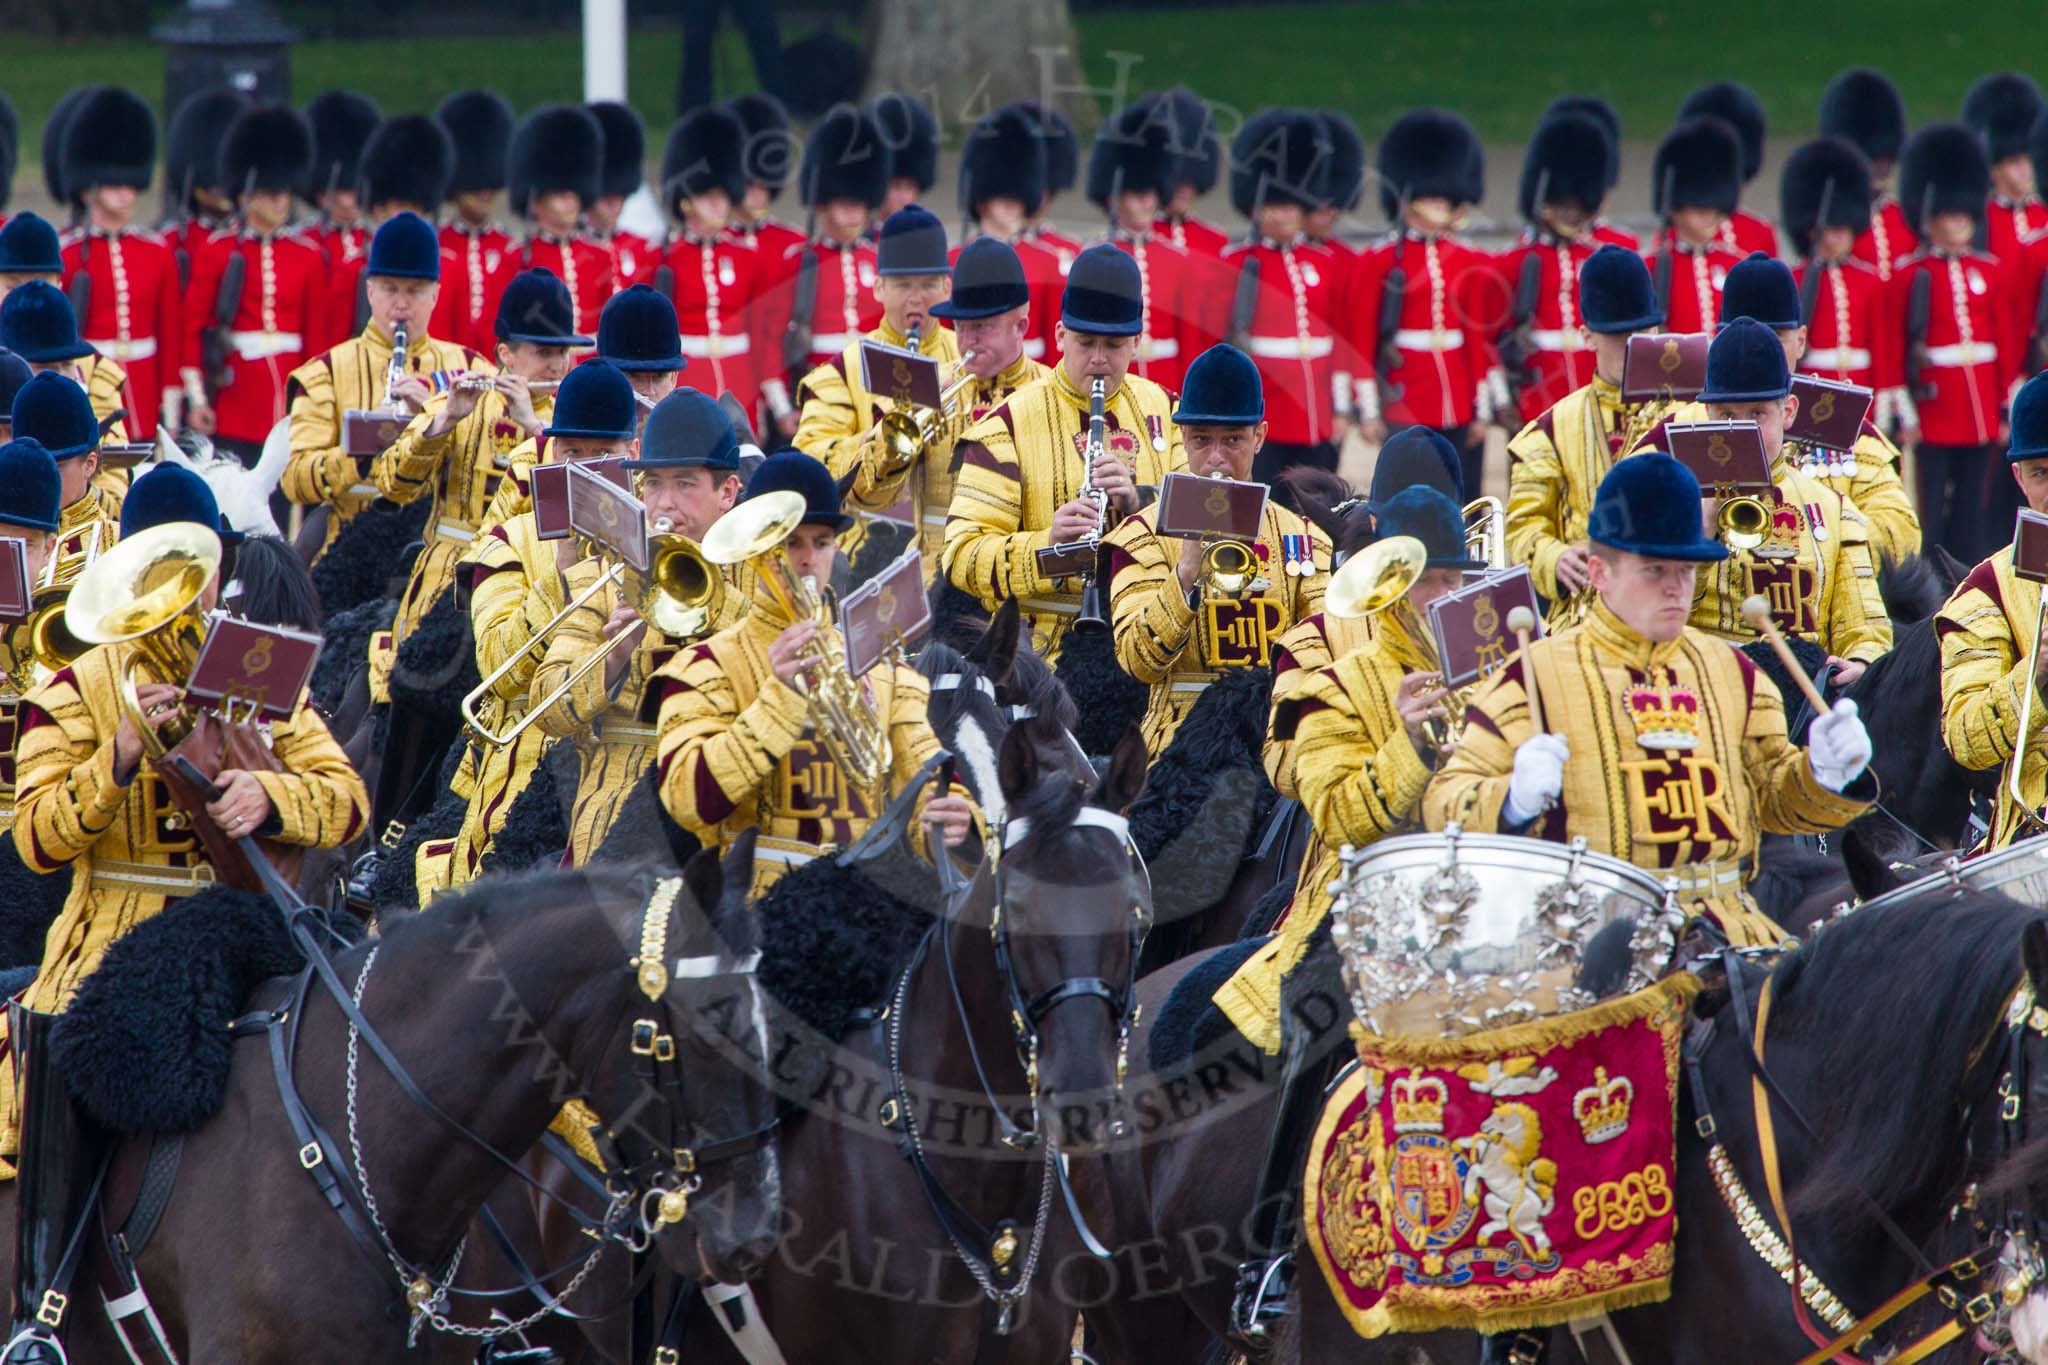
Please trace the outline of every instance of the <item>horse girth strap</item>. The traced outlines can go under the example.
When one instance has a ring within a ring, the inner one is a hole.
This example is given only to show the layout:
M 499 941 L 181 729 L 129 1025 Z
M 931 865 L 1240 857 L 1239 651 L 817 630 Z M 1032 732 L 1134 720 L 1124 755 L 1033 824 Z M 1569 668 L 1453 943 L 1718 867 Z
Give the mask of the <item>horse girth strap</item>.
M 1755 1122 L 1767 1193 L 1790 1252 L 1794 1312 L 1803 1332 L 1818 1345 L 1796 1365 L 1822 1365 L 1830 1360 L 1862 1365 L 1850 1352 L 1900 1313 L 1929 1294 L 1972 1282 L 1983 1274 L 1996 1247 L 1987 1243 L 1959 1260 L 1924 1274 L 1831 1340 L 1824 1338 L 1807 1317 L 1800 1282 L 1803 1272 L 1784 1195 L 1771 1098 L 1776 1087 L 1764 1069 L 1766 1034 L 1772 1000 L 1772 982 L 1767 976 L 1759 994 L 1753 1025 L 1748 1029 L 1753 1063 L 1751 1086 Z M 1980 1295 L 1966 1303 L 1956 1302 L 1951 1317 L 1889 1358 L 1889 1365 L 1913 1365 L 1957 1339 L 1971 1324 L 1990 1314 L 1990 1295 Z M 1747 1011 L 1740 981 L 1731 975 L 1732 999 L 1739 1016 Z M 1790 1111 L 1803 1128 L 1808 1127 L 1794 1109 Z

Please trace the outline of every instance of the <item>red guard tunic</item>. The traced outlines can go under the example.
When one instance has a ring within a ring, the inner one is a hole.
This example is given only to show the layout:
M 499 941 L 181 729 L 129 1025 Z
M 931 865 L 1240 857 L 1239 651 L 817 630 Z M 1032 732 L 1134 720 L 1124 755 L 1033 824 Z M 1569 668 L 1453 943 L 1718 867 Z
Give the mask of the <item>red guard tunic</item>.
M 82 267 L 92 283 L 86 317 L 79 319 L 80 335 L 103 356 L 118 362 L 127 374 L 126 427 L 134 441 L 154 440 L 163 389 L 178 386 L 184 333 L 181 278 L 173 245 L 157 234 L 128 228 L 115 233 L 76 229 L 64 235 L 62 253 L 66 286 Z
M 1890 296 L 1875 267 L 1852 256 L 1842 262 L 1805 263 L 1794 272 L 1803 294 L 1808 271 L 1818 269 L 1823 273 L 1814 293 L 1813 315 L 1808 325 L 1808 348 L 1800 363 L 1800 370 L 1874 389 L 1880 394 L 1880 404 L 1890 407 L 1883 395 L 1896 391 L 1903 382 L 1899 327 L 1891 314 Z M 1888 410 L 1877 413 L 1879 426 L 1887 425 Z
M 624 289 L 635 283 L 644 282 L 661 258 L 662 252 L 645 238 L 635 233 L 615 230 L 608 234 L 601 234 L 586 228 L 578 238 L 596 246 L 608 256 L 616 289 Z
M 611 255 L 604 249 L 582 238 L 560 239 L 536 232 L 524 245 L 507 251 L 489 285 L 484 325 L 487 331 L 495 320 L 498 304 L 508 283 L 519 273 L 530 268 L 545 268 L 556 274 L 567 286 L 574 305 L 574 326 L 578 335 L 593 335 L 603 306 L 615 291 Z
M 1881 281 L 1889 282 L 1901 261 L 1918 249 L 1918 238 L 1909 225 L 1898 201 L 1889 194 L 1881 194 L 1873 201 L 1870 226 L 1856 237 L 1850 255 L 1873 265 Z
M 1357 379 L 1357 411 L 1365 418 L 1380 417 L 1390 428 L 1416 424 L 1443 429 L 1464 426 L 1478 413 L 1481 389 L 1496 362 L 1487 318 L 1497 316 L 1498 279 L 1490 256 L 1453 238 L 1400 231 L 1359 255 L 1347 313 L 1362 367 Z M 1380 363 L 1374 331 L 1390 271 L 1399 268 L 1406 277 L 1398 329 L 1390 340 L 1403 362 L 1386 380 L 1401 390 L 1391 407 L 1383 413 L 1374 381 Z
M 1591 235 L 1596 243 L 1617 245 L 1631 251 L 1640 251 L 1640 240 L 1637 235 L 1616 226 L 1603 219 L 1595 220 L 1590 230 Z
M 1579 269 L 1602 243 L 1583 237 L 1570 240 L 1526 229 L 1517 244 L 1496 257 L 1508 310 L 1500 337 L 1505 338 L 1514 327 L 1513 304 L 1526 259 L 1533 256 L 1540 264 L 1535 306 L 1527 328 L 1534 382 L 1522 381 L 1519 398 L 1519 417 L 1523 425 L 1538 418 L 1560 399 L 1591 382 L 1594 374 L 1594 352 L 1581 340 L 1578 283 Z
M 1739 207 L 1722 223 L 1719 235 L 1719 242 L 1743 257 L 1758 250 L 1774 257 L 1778 255 L 1779 248 L 1776 230 L 1769 220 Z
M 875 295 L 876 257 L 874 245 L 866 240 L 844 245 L 822 238 L 814 242 L 800 243 L 777 258 L 763 258 L 766 294 L 758 307 L 760 345 L 764 348 L 759 382 L 773 412 L 792 410 L 787 379 L 781 372 L 781 344 L 791 321 L 802 258 L 807 251 L 816 255 L 816 291 L 810 315 L 811 344 L 797 379 L 842 353 L 851 342 L 880 324 L 883 308 Z
M 1134 235 L 1119 230 L 1108 239 L 1139 264 L 1142 286 L 1142 333 L 1134 371 L 1177 394 L 1181 388 L 1187 366 L 1209 343 L 1198 313 L 1203 300 L 1198 292 L 1197 263 L 1184 251 L 1153 233 Z M 1046 331 L 1049 338 L 1051 323 L 1057 321 L 1061 280 L 1054 274 Z M 1332 285 L 1329 309 L 1334 310 L 1336 270 L 1333 262 L 1317 267 Z M 1027 242 L 1025 246 L 1056 267 L 1056 261 L 1043 249 Z M 1293 439 L 1274 434 L 1276 441 Z M 1034 294 L 1034 313 L 1039 306 Z
M 494 354 L 494 315 L 487 307 L 490 300 L 490 280 L 514 245 L 511 236 L 494 223 L 478 228 L 457 220 L 440 227 L 439 234 L 443 249 L 442 301 L 451 311 L 453 325 L 444 332 L 437 326 L 437 334 L 484 354 Z M 455 270 L 449 271 L 450 255 L 455 259 Z
M 1995 257 L 1974 251 L 1952 256 L 1921 250 L 1900 263 L 1891 283 L 1892 307 L 1903 331 L 1913 277 L 1924 272 L 1932 277 L 1925 363 L 1920 379 L 1933 393 L 1917 399 L 1923 441 L 1938 446 L 1974 446 L 1996 441 L 2005 389 L 2021 375 L 2025 322 L 2015 326 L 2015 318 L 2024 316 L 2016 302 L 2017 290 L 2005 287 L 2010 275 Z
M 286 414 L 286 378 L 316 351 L 310 344 L 326 327 L 323 315 L 326 258 L 314 241 L 292 232 L 266 236 L 246 229 L 216 233 L 194 262 L 186 314 L 183 352 L 197 365 L 202 354 L 201 333 L 212 323 L 226 261 L 237 253 L 245 260 L 244 281 L 229 338 L 226 384 L 212 396 L 219 435 L 236 440 L 259 443 Z
M 1161 217 L 1155 225 L 1155 233 L 1181 249 L 1200 255 L 1219 257 L 1230 242 L 1229 236 L 1221 229 L 1197 217 L 1190 215 L 1179 218 Z
M 1253 260 L 1260 274 L 1256 303 L 1243 344 L 1261 375 L 1270 439 L 1283 444 L 1314 445 L 1331 440 L 1336 382 L 1334 361 L 1340 268 L 1332 252 L 1302 237 L 1285 245 L 1266 240 L 1229 247 L 1222 260 L 1230 269 L 1232 298 L 1236 280 Z
M 1674 333 L 1712 332 L 1716 324 L 1723 287 L 1728 270 L 1745 258 L 1743 254 L 1716 241 L 1699 248 L 1665 238 L 1658 249 L 1645 256 L 1653 279 L 1659 278 L 1660 260 L 1668 252 L 1671 256 L 1669 283 L 1664 330 Z
M 2010 269 L 2018 260 L 2022 244 L 2030 237 L 2048 227 L 2048 209 L 2039 197 L 2031 194 L 2019 199 L 2006 199 L 1994 193 L 1986 201 L 1987 232 L 1985 239 L 1989 253 Z
M 673 274 L 673 301 L 677 313 L 682 354 L 687 358 L 691 385 L 713 395 L 729 392 L 751 412 L 759 393 L 757 339 L 750 331 L 755 304 L 760 295 L 762 265 L 757 251 L 742 238 L 725 233 L 704 239 L 684 231 L 672 239 L 662 261 Z

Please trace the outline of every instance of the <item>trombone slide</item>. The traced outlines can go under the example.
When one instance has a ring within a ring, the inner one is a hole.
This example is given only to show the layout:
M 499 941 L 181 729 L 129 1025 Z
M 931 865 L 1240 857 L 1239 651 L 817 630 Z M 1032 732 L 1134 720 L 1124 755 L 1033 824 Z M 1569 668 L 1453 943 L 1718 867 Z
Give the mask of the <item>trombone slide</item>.
M 506 730 L 494 734 L 477 713 L 477 704 L 495 689 L 496 684 L 515 669 L 536 646 L 544 648 L 549 636 L 571 615 L 608 586 L 621 580 L 625 570 L 624 563 L 615 563 L 601 576 L 577 595 L 463 698 L 460 712 L 472 736 L 487 747 L 496 748 L 513 742 L 537 720 L 542 708 L 529 707 L 527 713 Z M 630 633 L 622 631 L 607 644 L 607 650 Z

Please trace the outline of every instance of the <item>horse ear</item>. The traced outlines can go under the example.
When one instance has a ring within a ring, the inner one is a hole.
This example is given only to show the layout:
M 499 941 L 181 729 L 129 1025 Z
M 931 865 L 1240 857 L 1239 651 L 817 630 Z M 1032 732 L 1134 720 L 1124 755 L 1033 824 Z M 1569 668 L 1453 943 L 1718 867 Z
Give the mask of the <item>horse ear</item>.
M 1143 791 L 1147 775 L 1148 754 L 1140 731 L 1135 725 L 1127 729 L 1116 745 L 1110 757 L 1109 765 L 1097 789 L 1095 804 L 1120 813 L 1127 811 Z
M 1850 827 L 1841 840 L 1842 855 L 1850 882 L 1859 900 L 1867 901 L 1904 883 L 1904 879 L 1893 870 L 1884 851 L 1876 845 L 1861 825 Z
M 2023 931 L 2021 947 L 2023 963 L 2037 1000 L 2048 999 L 2048 922 L 2036 917 L 2028 923 Z
M 741 833 L 720 862 L 719 871 L 722 882 L 722 900 L 727 903 L 707 902 L 707 907 L 716 903 L 721 913 L 744 908 L 753 884 L 753 868 L 757 828 L 749 827 Z
M 702 913 L 708 916 L 716 914 L 720 909 L 724 886 L 724 875 L 716 849 L 705 848 L 693 855 L 683 869 L 684 884 Z
M 1008 683 L 1017 656 L 1020 633 L 1020 611 L 1016 597 L 1008 597 L 965 657 L 998 685 Z
M 1007 800 L 1013 802 L 1031 790 L 1036 784 L 1040 769 L 1038 754 L 1027 725 L 1015 725 L 1005 732 L 998 758 L 999 787 Z

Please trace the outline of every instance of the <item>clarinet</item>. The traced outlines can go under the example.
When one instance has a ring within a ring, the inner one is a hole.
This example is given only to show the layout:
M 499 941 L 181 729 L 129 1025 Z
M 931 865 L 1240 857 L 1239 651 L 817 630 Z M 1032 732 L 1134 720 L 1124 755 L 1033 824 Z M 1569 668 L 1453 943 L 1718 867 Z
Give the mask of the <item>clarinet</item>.
M 409 343 L 409 328 L 403 320 L 392 324 L 393 352 L 387 372 L 387 383 L 382 405 L 389 411 L 398 412 L 403 411 L 403 405 L 394 392 L 406 375 L 407 354 Z

